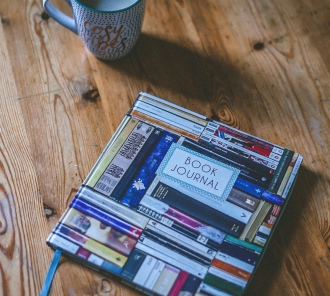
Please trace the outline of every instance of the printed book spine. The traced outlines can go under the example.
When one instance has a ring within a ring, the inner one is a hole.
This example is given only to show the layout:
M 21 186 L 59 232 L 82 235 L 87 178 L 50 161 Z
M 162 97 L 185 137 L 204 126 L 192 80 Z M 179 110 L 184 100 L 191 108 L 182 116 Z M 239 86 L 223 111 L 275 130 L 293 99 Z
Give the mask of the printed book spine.
M 212 266 L 229 273 L 233 275 L 248 281 L 250 279 L 251 273 L 244 270 L 240 268 L 223 261 L 216 259 L 212 262 Z
M 140 166 L 147 156 L 150 151 L 154 146 L 159 139 L 163 131 L 157 128 L 156 128 L 149 137 L 134 159 L 131 164 L 127 169 L 123 177 L 111 194 L 111 198 L 115 199 L 116 200 L 120 199 L 122 195 L 132 181 L 133 178 Z
M 221 261 L 233 266 L 241 269 L 251 274 L 253 271 L 255 267 L 255 266 L 245 262 L 241 260 L 234 257 L 228 255 L 219 251 L 216 255 L 214 261 L 213 259 L 212 265 L 214 265 L 214 263 L 216 260 Z
M 195 118 L 191 117 L 187 118 L 186 114 L 176 110 L 172 108 L 172 109 L 165 107 L 165 105 L 159 106 L 161 105 L 155 106 L 147 102 L 143 102 L 142 100 L 138 100 L 135 104 L 132 111 L 137 111 L 143 113 L 152 117 L 156 120 L 161 122 L 166 123 L 178 128 L 181 128 L 189 132 L 199 135 L 202 133 L 206 124 L 206 121 L 204 121 L 204 124 L 200 124 L 200 122 L 196 122 Z
M 251 224 L 248 224 L 241 236 L 240 239 L 243 239 L 249 242 L 253 242 L 253 240 L 260 226 L 263 222 L 267 214 L 271 208 L 272 206 L 272 204 L 271 204 L 267 202 L 263 203 L 260 203 L 262 206 L 258 212 L 254 220 L 251 219 Z
M 147 255 L 144 261 L 133 279 L 133 283 L 135 283 L 141 286 L 144 286 L 149 276 L 157 261 L 157 259 L 149 255 Z
M 156 233 L 154 232 L 150 229 L 146 229 L 143 233 L 140 238 L 140 242 L 146 238 L 154 241 L 155 242 L 160 244 L 182 255 L 195 261 L 205 265 L 209 265 L 212 261 L 208 258 L 203 256 L 194 250 L 193 250 L 187 246 L 185 246 L 176 242 L 165 236 L 160 233 Z
M 186 270 L 188 272 L 200 278 L 204 277 L 207 271 L 206 267 L 186 258 L 182 256 L 182 258 L 177 255 L 178 256 L 170 256 L 174 254 L 167 251 L 167 249 L 165 253 L 161 251 L 162 249 L 161 247 L 156 249 L 153 247 L 157 246 L 154 243 L 152 247 L 151 247 L 145 244 L 138 242 L 136 245 L 136 249 L 146 253 L 159 259 L 180 269 Z M 184 258 L 183 260 L 181 259 Z
M 147 189 L 152 182 L 155 176 L 156 171 L 163 158 L 173 142 L 174 143 L 180 138 L 172 133 L 168 132 L 164 132 L 149 156 L 148 157 L 143 165 L 136 174 L 132 183 L 129 187 L 126 192 L 120 200 L 121 203 L 126 205 L 132 208 L 136 208 Z
M 97 256 L 89 251 L 84 249 L 78 245 L 73 243 L 70 241 L 56 234 L 52 234 L 47 242 L 55 249 L 60 249 L 66 253 L 72 256 L 73 259 L 80 261 L 79 258 L 83 259 L 83 262 L 87 262 L 91 264 L 95 269 L 95 266 L 98 270 L 102 269 L 117 275 L 121 273 L 122 268 L 112 263 Z
M 97 163 L 94 167 L 93 169 L 93 173 L 89 175 L 84 183 L 85 184 L 93 188 L 101 176 L 102 174 L 113 159 L 127 138 L 134 129 L 137 124 L 138 124 L 138 120 L 131 117 L 111 145 L 107 146 L 106 151 L 102 157 L 100 157 Z
M 257 252 L 249 249 L 240 245 L 238 245 L 229 241 L 225 240 L 219 249 L 220 252 L 229 256 L 231 256 L 243 261 L 248 264 L 255 266 L 257 263 L 260 256 L 260 253 Z
M 266 216 L 264 220 L 264 223 L 266 223 L 272 227 L 274 225 L 277 218 L 278 217 L 281 210 L 281 207 L 277 205 L 273 205 L 272 208 Z
M 299 155 L 293 169 L 291 174 L 286 185 L 284 190 L 282 196 L 284 199 L 288 196 L 291 190 L 293 184 L 295 180 L 300 166 L 302 162 L 303 158 L 301 155 Z
M 53 233 L 57 234 L 81 246 L 85 249 L 95 254 L 100 257 L 113 263 L 120 267 L 124 267 L 123 266 L 127 260 L 127 257 L 114 250 L 99 243 L 94 240 L 87 237 L 74 230 L 69 228 L 62 224 L 58 223 Z
M 250 158 L 250 154 L 240 149 L 227 144 L 220 138 L 216 137 L 211 134 L 203 133 L 200 138 L 199 142 L 213 150 L 223 154 L 223 156 L 227 155 L 228 158 L 238 163 L 243 164 L 247 167 L 251 169 L 255 170 L 264 174 L 264 177 L 271 179 L 273 174 L 274 174 L 274 170 L 261 164 Z
M 232 295 L 227 293 L 223 291 L 222 291 L 204 283 L 201 283 L 201 284 L 198 289 L 197 294 L 194 295 L 197 296 L 205 296 L 203 295 L 209 296 L 213 295 L 214 296 L 230 296 Z
M 183 212 L 192 217 L 195 217 L 200 220 L 218 229 L 234 236 L 238 237 L 245 227 L 246 223 L 240 221 L 222 213 L 182 193 L 177 190 L 166 185 L 161 182 L 159 182 L 154 190 L 151 194 L 151 196 L 158 200 L 166 204 Z M 248 222 L 249 218 L 245 220 Z
M 290 163 L 294 153 L 293 151 L 286 149 L 285 149 L 282 156 L 278 166 L 276 170 L 273 178 L 267 189 L 268 191 L 276 193 L 283 179 L 285 173 Z
M 71 202 L 70 206 L 100 221 L 105 224 L 118 230 L 130 236 L 135 239 L 139 237 L 143 230 L 115 216 L 110 214 L 105 211 L 94 206 L 80 199 L 75 199 Z
M 167 204 L 147 195 L 145 195 L 141 201 L 141 205 L 146 207 L 174 221 L 187 228 L 211 239 L 216 242 L 221 244 L 226 234 L 222 231 L 215 228 L 192 217 L 189 215 L 171 207 Z
M 178 296 L 183 286 L 189 275 L 189 273 L 183 270 L 182 269 L 179 273 L 177 278 L 170 291 L 167 296 Z
M 106 197 L 92 189 L 84 185 L 82 185 L 75 197 L 78 199 L 81 199 L 88 203 L 93 205 L 104 210 L 110 214 L 114 215 L 123 220 L 134 225 L 139 228 L 144 229 L 150 219 L 144 216 L 145 215 L 140 214 L 133 210 L 121 204 Z
M 259 254 L 261 253 L 263 249 L 258 246 L 257 246 L 253 244 L 240 239 L 234 237 L 229 235 L 227 235 L 225 239 L 225 240 L 229 242 L 240 246 L 255 252 Z
M 132 281 L 140 268 L 144 261 L 147 256 L 145 253 L 137 249 L 134 249 L 123 268 L 121 274 L 121 276 L 125 279 L 129 281 Z
M 271 151 L 274 153 L 281 155 L 283 154 L 284 148 L 280 147 L 281 146 L 276 146 L 272 143 L 268 142 L 264 140 L 246 133 L 240 130 L 238 130 L 230 126 L 225 125 L 222 123 L 213 120 L 208 123 L 208 127 L 214 128 L 227 133 L 241 139 L 246 140 L 254 144 L 259 147 L 263 148 L 264 150 Z
M 158 294 L 161 295 L 168 295 L 179 274 L 180 270 L 170 265 L 166 264 L 152 289 L 154 291 Z
M 186 245 L 186 246 L 195 250 L 200 253 L 200 255 L 210 259 L 211 260 L 213 259 L 216 253 L 216 250 L 212 248 L 206 246 L 200 243 L 195 240 L 183 235 L 176 231 L 162 224 L 152 220 L 150 220 L 148 224 L 147 229 L 149 228 L 156 232 L 162 233 L 166 235 L 172 239 L 177 241 L 182 245 Z
M 110 196 L 113 191 L 117 186 L 117 185 L 123 177 L 139 152 L 155 128 L 143 122 L 138 122 L 133 130 L 125 140 L 123 144 L 118 151 L 110 163 L 106 168 L 93 188 L 107 196 Z
M 240 170 L 240 177 L 243 177 L 251 182 L 260 186 L 265 190 L 267 187 L 266 181 L 264 181 L 265 176 L 259 172 L 252 169 L 248 168 L 243 164 L 240 163 L 233 160 L 228 157 L 228 151 L 224 149 L 221 150 L 222 153 L 220 155 L 219 151 L 214 152 L 205 147 L 200 145 L 197 143 L 185 139 L 181 145 L 194 151 L 202 154 L 209 157 L 221 162 L 229 165 Z
M 265 190 L 266 189 L 253 183 L 245 179 L 245 177 L 238 177 L 234 185 L 234 187 L 240 190 L 257 198 L 260 199 L 262 194 Z
M 77 210 L 73 208 L 69 208 L 65 216 L 61 219 L 61 223 L 79 232 L 84 235 L 97 241 L 125 255 L 129 255 L 135 245 L 137 241 L 112 227 L 107 226 L 98 220 L 88 215 L 86 215 Z
M 281 206 L 283 206 L 283 205 L 285 201 L 282 197 L 268 191 L 264 191 L 261 196 L 261 200 L 262 199 L 268 202 Z
M 248 149 L 241 145 L 231 137 L 222 132 L 209 133 L 206 128 L 205 132 L 203 132 L 203 136 L 205 136 L 209 138 L 213 138 L 215 142 L 218 145 L 235 153 L 245 157 L 245 158 L 262 165 L 269 171 L 277 169 L 278 161 L 270 158 L 258 153 Z
M 151 290 L 155 284 L 160 275 L 162 271 L 165 266 L 165 264 L 163 261 L 159 260 L 158 259 L 148 278 L 144 285 L 145 288 Z
M 295 164 L 298 158 L 299 154 L 296 152 L 295 152 L 288 167 L 286 172 L 285 173 L 283 177 L 283 179 L 281 183 L 277 192 L 277 195 L 282 196 L 283 192 L 291 174 Z
M 198 288 L 201 282 L 201 280 L 200 278 L 193 275 L 194 274 L 189 274 L 183 285 L 179 294 L 180 295 L 194 295 Z
M 227 202 L 228 201 L 245 209 L 251 212 L 254 212 L 256 209 L 260 201 L 260 200 L 251 195 L 244 192 L 235 188 L 233 188 L 227 198 Z M 251 218 L 251 216 L 248 217 Z
M 152 183 L 149 188 L 146 194 L 151 195 L 154 190 L 162 184 L 162 186 L 167 187 L 165 194 L 167 195 L 172 194 L 179 198 L 181 194 L 191 199 L 192 198 L 224 214 L 244 223 L 247 223 L 252 215 L 250 211 L 247 210 L 228 201 L 228 196 L 227 200 L 219 201 L 214 198 L 210 197 L 205 194 L 191 190 L 187 187 L 183 186 L 176 182 L 164 177 L 157 176 Z
M 130 115 L 134 118 L 138 120 L 140 120 L 158 127 L 168 131 L 170 131 L 174 133 L 179 134 L 186 137 L 196 141 L 197 140 L 199 139 L 199 136 L 194 133 L 189 132 L 179 127 L 176 127 L 169 123 L 166 123 L 156 119 L 144 113 L 140 112 L 136 110 L 131 110 Z
M 241 296 L 246 285 L 246 281 L 242 280 L 241 280 L 237 277 L 233 276 L 228 273 L 215 268 L 211 267 L 204 279 L 203 282 L 209 285 L 235 296 Z

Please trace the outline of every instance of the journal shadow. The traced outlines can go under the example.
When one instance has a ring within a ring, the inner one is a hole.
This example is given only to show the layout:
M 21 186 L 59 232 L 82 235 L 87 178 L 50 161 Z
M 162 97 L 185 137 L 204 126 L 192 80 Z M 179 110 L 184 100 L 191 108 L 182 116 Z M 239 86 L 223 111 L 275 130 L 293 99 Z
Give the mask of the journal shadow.
M 292 240 L 297 234 L 301 225 L 299 222 L 308 211 L 308 205 L 310 197 L 312 196 L 313 190 L 321 180 L 322 176 L 312 171 L 303 165 L 299 168 L 299 173 L 291 196 L 275 230 L 269 242 L 269 245 L 264 249 L 265 253 L 259 266 L 255 273 L 254 277 L 246 291 L 245 296 L 258 296 L 274 294 L 274 286 L 276 286 L 276 279 L 284 275 L 280 275 L 281 271 L 281 266 L 286 265 L 286 269 L 295 271 L 294 263 L 294 259 L 287 256 L 287 254 L 292 254 L 292 250 L 290 248 Z M 284 292 L 283 288 L 279 287 L 278 291 Z
M 126 56 L 116 61 L 105 62 L 108 66 L 137 79 L 143 81 L 143 86 L 147 85 L 147 89 L 142 90 L 153 94 L 155 89 L 164 89 L 187 98 L 204 102 L 216 102 L 219 98 L 219 94 L 224 94 L 232 101 L 241 99 L 233 94 L 238 94 L 238 90 L 242 90 L 241 97 L 244 97 L 244 91 L 241 85 L 254 81 L 247 76 L 248 72 L 242 73 L 241 69 L 227 60 L 215 56 L 213 57 L 206 55 L 206 51 L 200 52 L 195 49 L 187 47 L 155 36 L 142 33 L 137 43 L 131 52 Z M 214 49 L 216 53 L 213 55 L 220 55 L 218 51 L 222 49 Z M 235 105 L 239 106 L 241 104 L 236 101 Z

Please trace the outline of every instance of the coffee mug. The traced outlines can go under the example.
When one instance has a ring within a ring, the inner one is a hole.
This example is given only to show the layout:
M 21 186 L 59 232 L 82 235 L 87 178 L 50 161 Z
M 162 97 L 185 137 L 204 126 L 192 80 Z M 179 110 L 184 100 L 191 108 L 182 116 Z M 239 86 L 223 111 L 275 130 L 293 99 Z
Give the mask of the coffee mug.
M 62 25 L 73 32 L 79 35 L 81 40 L 91 53 L 99 59 L 108 60 L 113 60 L 118 59 L 126 55 L 134 46 L 140 34 L 143 20 L 146 0 L 66 0 L 72 8 L 73 18 L 66 15 L 52 5 L 49 0 L 43 0 L 43 5 L 45 10 L 49 16 Z

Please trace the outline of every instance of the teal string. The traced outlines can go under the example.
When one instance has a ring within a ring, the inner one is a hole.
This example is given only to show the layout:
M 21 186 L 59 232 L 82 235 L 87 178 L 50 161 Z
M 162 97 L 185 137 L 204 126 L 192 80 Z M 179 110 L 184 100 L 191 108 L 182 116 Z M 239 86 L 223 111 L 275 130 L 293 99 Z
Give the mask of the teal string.
M 62 251 L 58 249 L 56 249 L 51 263 L 49 268 L 40 293 L 40 296 L 47 296 L 49 292 L 54 276 L 62 253 Z

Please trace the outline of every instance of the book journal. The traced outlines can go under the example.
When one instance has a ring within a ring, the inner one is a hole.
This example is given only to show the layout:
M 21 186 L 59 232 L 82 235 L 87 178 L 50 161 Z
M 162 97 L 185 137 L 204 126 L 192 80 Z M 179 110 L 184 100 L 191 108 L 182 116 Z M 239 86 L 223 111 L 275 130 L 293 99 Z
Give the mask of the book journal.
M 256 137 L 146 93 L 140 93 L 106 147 L 47 240 L 49 246 L 100 272 L 149 295 L 243 295 L 249 285 L 267 247 L 276 226 L 289 200 L 303 157 L 298 153 Z

